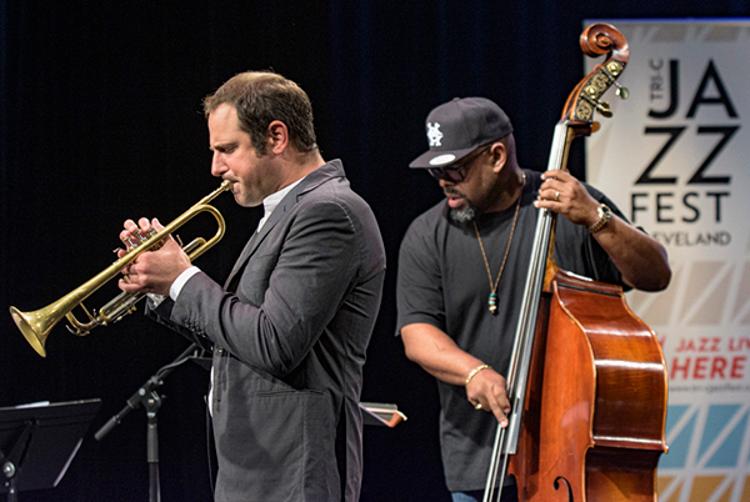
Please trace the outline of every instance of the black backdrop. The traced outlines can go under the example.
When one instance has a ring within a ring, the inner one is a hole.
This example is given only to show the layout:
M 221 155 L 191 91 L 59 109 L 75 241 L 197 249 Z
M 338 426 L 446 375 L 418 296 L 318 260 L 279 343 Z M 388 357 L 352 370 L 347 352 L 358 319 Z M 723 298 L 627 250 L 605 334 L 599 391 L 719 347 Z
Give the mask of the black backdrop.
M 380 223 L 390 263 L 384 297 L 365 370 L 364 400 L 397 402 L 410 419 L 393 430 L 369 427 L 365 432 L 365 472 L 362 501 L 446 500 L 438 447 L 436 389 L 431 379 L 403 356 L 400 341 L 394 337 L 396 255 L 401 238 L 410 220 L 441 197 L 428 175 L 409 172 L 405 164 L 427 147 L 422 122 L 430 108 L 454 96 L 485 95 L 501 103 L 515 123 L 522 165 L 545 166 L 552 130 L 566 96 L 582 74 L 582 57 L 576 42 L 585 18 L 731 17 L 750 15 L 750 4 L 742 0 L 565 2 L 553 1 L 389 1 L 163 2 L 65 2 L 0 0 L 0 307 L 12 304 L 26 311 L 41 307 L 74 288 L 110 263 L 118 229 L 124 217 L 158 215 L 167 222 L 218 185 L 210 176 L 206 129 L 199 100 L 237 71 L 271 68 L 300 83 L 313 99 L 319 142 L 325 158 L 342 158 L 354 188 L 370 202 Z M 42 359 L 30 349 L 5 312 L 0 333 L 0 405 L 100 397 L 104 404 L 91 432 L 103 424 L 144 380 L 182 351 L 187 342 L 136 315 L 85 338 L 75 338 L 59 326 L 48 340 L 48 358 Z M 159 414 L 163 500 L 168 501 L 210 499 L 203 400 L 208 374 L 196 365 L 185 365 L 171 375 L 162 391 L 168 396 Z M 22 501 L 147 500 L 145 415 L 137 410 L 100 443 L 89 435 L 70 470 L 57 489 L 23 494 Z M 216 278 L 224 277 L 260 215 L 258 211 L 238 208 L 228 196 L 216 202 L 228 221 L 228 235 L 219 247 L 200 259 L 199 265 Z M 201 221 L 181 231 L 184 239 L 214 231 L 209 222 Z M 571 171 L 583 178 L 580 144 Z M 90 307 L 117 293 L 109 284 Z

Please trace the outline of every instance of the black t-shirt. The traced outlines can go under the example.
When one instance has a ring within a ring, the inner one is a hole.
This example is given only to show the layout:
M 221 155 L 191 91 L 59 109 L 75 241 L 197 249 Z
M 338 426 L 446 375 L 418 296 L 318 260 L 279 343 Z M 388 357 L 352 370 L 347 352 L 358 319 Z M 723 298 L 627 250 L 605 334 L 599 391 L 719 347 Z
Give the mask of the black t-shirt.
M 472 224 L 457 223 L 449 219 L 447 204 L 442 201 L 415 219 L 408 229 L 401 245 L 398 267 L 397 298 L 398 314 L 397 329 L 412 323 L 428 323 L 444 331 L 464 350 L 490 365 L 504 376 L 508 366 L 530 258 L 538 211 L 533 205 L 541 182 L 540 172 L 525 170 L 527 180 L 523 192 L 519 217 L 508 260 L 497 290 L 497 315 L 490 315 L 487 304 L 490 286 L 480 249 Z M 441 452 L 448 489 L 452 491 L 478 490 L 484 488 L 497 423 L 492 414 L 475 410 L 467 400 L 464 388 L 437 381 L 441 408 L 440 418 Z M 555 256 L 560 268 L 600 281 L 622 284 L 620 275 L 613 263 L 584 226 L 573 224 L 561 216 L 557 218 Z M 494 281 L 502 260 L 515 212 L 515 204 L 505 211 L 481 215 L 476 219 Z M 593 197 L 606 204 L 619 216 L 625 218 L 609 199 L 593 187 L 586 186 Z

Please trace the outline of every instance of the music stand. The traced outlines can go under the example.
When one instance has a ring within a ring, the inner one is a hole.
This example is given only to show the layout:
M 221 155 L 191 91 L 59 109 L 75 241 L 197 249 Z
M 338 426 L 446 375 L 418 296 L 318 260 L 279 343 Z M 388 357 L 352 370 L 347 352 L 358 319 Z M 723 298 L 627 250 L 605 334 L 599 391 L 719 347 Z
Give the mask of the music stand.
M 407 420 L 406 415 L 398 410 L 397 404 L 386 403 L 360 402 L 359 406 L 363 412 L 363 420 L 365 425 L 369 425 L 384 426 L 392 428 L 402 422 Z
M 11 407 L 0 407 L 0 465 L 2 469 L 0 477 L 0 494 L 7 493 L 8 502 L 17 502 L 17 492 L 31 490 L 51 488 L 59 484 L 82 443 L 85 434 L 101 403 L 100 398 L 66 402 L 52 403 L 45 402 Z

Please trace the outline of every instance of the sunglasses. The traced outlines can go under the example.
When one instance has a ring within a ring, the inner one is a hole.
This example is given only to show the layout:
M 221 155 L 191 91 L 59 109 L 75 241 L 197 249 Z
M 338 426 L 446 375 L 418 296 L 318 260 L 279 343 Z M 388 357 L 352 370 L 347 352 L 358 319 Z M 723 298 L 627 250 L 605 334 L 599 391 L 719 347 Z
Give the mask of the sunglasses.
M 491 145 L 486 145 L 488 146 L 481 147 L 473 153 L 458 162 L 456 162 L 444 167 L 428 168 L 429 175 L 438 180 L 443 179 L 452 183 L 459 183 L 465 180 L 466 174 L 470 165 L 482 154 L 490 149 Z

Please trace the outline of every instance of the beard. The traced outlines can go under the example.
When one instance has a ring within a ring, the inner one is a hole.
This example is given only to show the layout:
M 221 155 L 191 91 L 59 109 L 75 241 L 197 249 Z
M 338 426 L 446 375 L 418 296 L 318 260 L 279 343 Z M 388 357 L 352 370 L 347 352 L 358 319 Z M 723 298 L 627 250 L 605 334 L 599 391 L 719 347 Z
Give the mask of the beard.
M 470 222 L 474 220 L 477 214 L 476 208 L 470 205 L 464 207 L 459 209 L 449 209 L 449 218 L 453 221 L 458 223 L 463 224 Z
M 449 212 L 448 215 L 451 220 L 460 224 L 465 224 L 472 221 L 476 218 L 478 211 L 476 207 L 468 201 L 468 199 L 460 192 L 454 188 L 444 188 L 444 193 L 446 197 L 461 197 L 464 201 L 463 207 L 457 208 L 449 208 Z

